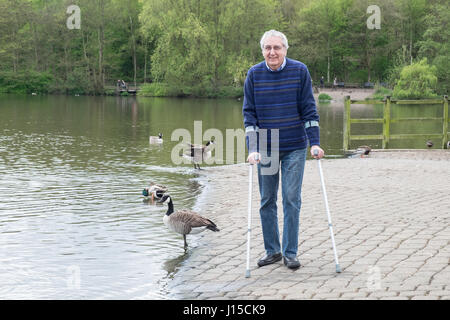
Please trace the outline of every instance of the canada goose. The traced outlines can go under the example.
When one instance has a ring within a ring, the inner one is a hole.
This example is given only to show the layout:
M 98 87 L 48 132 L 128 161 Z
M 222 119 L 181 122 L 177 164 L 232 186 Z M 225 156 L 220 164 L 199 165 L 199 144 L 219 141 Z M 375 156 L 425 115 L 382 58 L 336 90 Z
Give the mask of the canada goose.
M 146 188 L 144 188 L 142 192 L 143 196 L 147 197 L 151 197 L 152 203 L 154 200 L 155 199 L 160 200 L 168 190 L 168 189 L 166 186 L 158 184 L 151 182 L 150 185 L 150 187 Z
M 185 210 L 185 209 L 174 212 L 173 202 L 170 195 L 164 195 L 159 202 L 163 202 L 169 199 L 168 205 L 168 209 L 163 219 L 164 224 L 171 230 L 175 232 L 183 235 L 184 243 L 184 249 L 186 250 L 188 246 L 186 239 L 186 234 L 196 234 L 208 229 L 215 232 L 219 231 L 215 223 L 208 219 L 201 216 L 197 213 L 193 211 Z
M 426 143 L 427 147 L 430 148 L 434 145 L 432 141 L 430 140 L 429 139 Z
M 201 169 L 199 164 L 203 162 L 202 161 L 211 157 L 211 151 L 215 144 L 213 140 L 211 140 L 206 143 L 206 145 L 200 145 L 187 143 L 190 149 L 189 150 L 185 152 L 184 156 L 189 159 L 190 159 L 193 164 L 195 169 Z
M 161 144 L 163 141 L 162 137 L 162 133 L 159 133 L 158 136 L 150 136 L 149 139 L 149 143 L 152 144 Z

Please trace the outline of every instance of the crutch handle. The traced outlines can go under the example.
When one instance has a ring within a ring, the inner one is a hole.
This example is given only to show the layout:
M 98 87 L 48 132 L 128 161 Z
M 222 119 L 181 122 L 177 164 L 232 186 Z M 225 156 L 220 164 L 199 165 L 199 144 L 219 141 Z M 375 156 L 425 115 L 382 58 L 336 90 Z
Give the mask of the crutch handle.
M 314 157 L 315 156 L 318 156 L 319 154 L 319 152 L 316 148 L 313 152 Z M 321 159 L 316 159 L 319 160 Z
M 257 154 L 254 156 L 254 160 L 257 161 L 259 160 L 259 154 Z M 250 165 L 253 165 L 251 162 Z

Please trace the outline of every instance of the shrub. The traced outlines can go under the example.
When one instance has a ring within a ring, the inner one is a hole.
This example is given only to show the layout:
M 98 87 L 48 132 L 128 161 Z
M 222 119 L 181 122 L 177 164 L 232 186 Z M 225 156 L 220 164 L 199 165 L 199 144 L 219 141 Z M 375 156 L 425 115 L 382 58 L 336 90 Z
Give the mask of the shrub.
M 385 96 L 392 96 L 392 90 L 388 88 L 384 87 L 378 83 L 376 83 L 374 87 L 374 92 L 370 97 L 366 98 L 366 100 L 373 99 L 377 100 L 381 100 L 384 99 Z
M 0 74 L 0 85 L 2 92 L 9 93 L 27 94 L 36 93 L 48 93 L 49 89 L 53 82 L 53 78 L 51 74 L 45 72 L 27 71 L 23 71 L 15 73 L 11 72 L 4 72 Z
M 166 84 L 162 83 L 158 83 L 154 83 L 146 84 L 142 85 L 138 95 L 142 96 L 161 97 L 171 97 L 180 95 L 181 93 L 180 91 Z
M 435 89 L 436 89 L 437 79 L 436 74 L 437 70 L 435 66 L 428 66 L 426 57 L 418 62 L 404 67 L 400 73 L 400 77 L 395 86 L 393 92 L 393 97 L 400 99 L 409 99 L 430 98 L 436 96 Z
M 217 88 L 212 87 L 214 86 L 202 84 L 194 86 L 177 86 L 177 87 L 164 83 L 158 83 L 154 83 L 142 85 L 140 90 L 138 93 L 139 96 L 164 97 L 192 97 L 215 98 L 235 98 L 243 96 L 243 87 L 227 86 L 220 86 Z
M 328 101 L 332 100 L 332 97 L 325 93 L 320 93 L 318 97 L 318 100 L 324 101 Z

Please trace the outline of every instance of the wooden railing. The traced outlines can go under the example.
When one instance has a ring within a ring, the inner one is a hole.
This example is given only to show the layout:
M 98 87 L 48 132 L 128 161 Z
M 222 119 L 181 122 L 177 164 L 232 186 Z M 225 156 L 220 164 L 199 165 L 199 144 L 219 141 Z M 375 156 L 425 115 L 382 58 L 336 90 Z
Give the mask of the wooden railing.
M 441 147 L 444 148 L 448 139 L 449 132 L 448 131 L 449 118 L 448 111 L 448 96 L 444 96 L 443 99 L 413 100 L 395 100 L 388 96 L 383 100 L 351 100 L 349 95 L 344 98 L 344 108 L 343 147 L 344 151 L 349 149 L 350 142 L 353 140 L 382 140 L 382 148 L 385 149 L 387 148 L 391 139 L 400 139 L 423 138 L 430 139 L 434 138 L 441 139 Z M 426 117 L 404 118 L 395 118 L 391 119 L 391 106 L 396 104 L 421 104 L 425 105 L 436 104 L 443 104 L 443 113 L 442 117 Z M 391 123 L 396 123 L 402 121 L 410 121 L 413 120 L 433 120 L 442 121 L 442 133 L 438 134 L 390 134 L 390 127 Z M 383 118 L 360 119 L 352 119 L 350 115 L 351 104 L 383 104 Z M 381 134 L 371 135 L 351 135 L 351 125 L 355 123 L 377 123 L 383 125 L 383 129 Z

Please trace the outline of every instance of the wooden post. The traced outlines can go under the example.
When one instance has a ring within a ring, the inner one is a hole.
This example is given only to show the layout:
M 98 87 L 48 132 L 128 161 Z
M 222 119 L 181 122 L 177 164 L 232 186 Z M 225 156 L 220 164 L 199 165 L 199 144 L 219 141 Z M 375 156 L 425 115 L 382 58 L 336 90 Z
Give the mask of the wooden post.
M 351 103 L 350 96 L 345 96 L 344 100 L 344 104 L 343 131 L 343 148 L 344 152 L 348 150 L 349 149 L 350 135 L 350 124 L 351 126 L 350 117 L 350 109 Z
M 387 95 L 384 101 L 383 124 L 383 134 L 382 149 L 386 149 L 387 148 L 389 144 L 390 130 L 390 113 L 391 97 Z
M 448 97 L 446 94 L 443 98 L 443 130 L 442 147 L 444 150 L 447 141 L 448 133 L 448 124 L 449 120 L 448 109 Z

